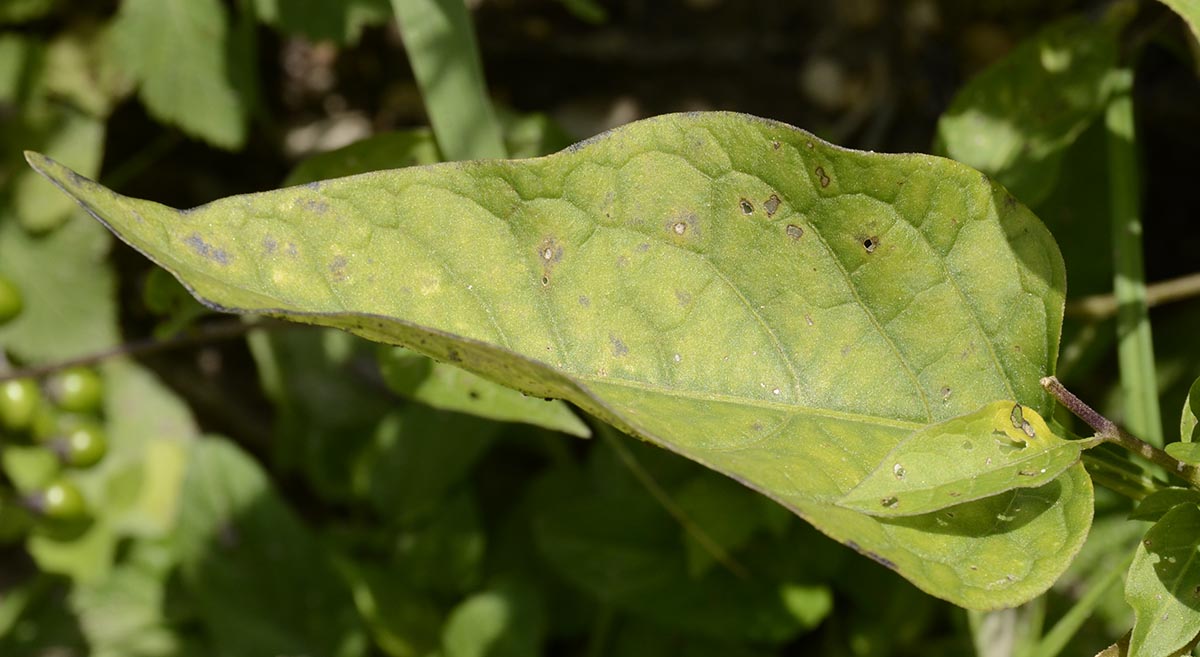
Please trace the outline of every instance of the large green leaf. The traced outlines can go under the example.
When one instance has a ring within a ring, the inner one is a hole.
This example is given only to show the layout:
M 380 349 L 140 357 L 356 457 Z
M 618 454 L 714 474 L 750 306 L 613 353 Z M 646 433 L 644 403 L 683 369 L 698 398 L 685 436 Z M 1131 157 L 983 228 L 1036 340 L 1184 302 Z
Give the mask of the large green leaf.
M 927 591 L 966 606 L 986 608 L 1016 604 L 1044 591 L 1066 566 L 1088 532 L 1092 498 L 1090 481 L 1079 465 L 1042 487 L 1015 490 L 936 514 L 884 521 L 835 505 L 911 432 L 1005 398 L 1044 415 L 1050 403 L 1037 381 L 1054 370 L 1066 277 L 1056 245 L 1039 221 L 1000 187 L 963 164 L 922 155 L 884 155 L 844 150 L 784 124 L 731 113 L 666 115 L 625 127 L 555 155 L 532 160 L 461 163 L 378 172 L 215 202 L 186 212 L 118 195 L 35 153 L 28 160 L 126 241 L 178 276 L 198 297 L 214 307 L 338 327 L 371 339 L 403 345 L 541 397 L 564 398 L 625 430 L 716 469 L 774 498 L 827 533 L 896 570 Z

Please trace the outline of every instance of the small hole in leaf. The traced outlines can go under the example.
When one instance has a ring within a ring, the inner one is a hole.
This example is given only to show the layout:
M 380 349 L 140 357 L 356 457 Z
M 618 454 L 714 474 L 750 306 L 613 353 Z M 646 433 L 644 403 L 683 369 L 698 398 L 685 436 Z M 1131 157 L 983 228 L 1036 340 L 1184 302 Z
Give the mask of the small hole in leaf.
M 877 249 L 878 245 L 878 238 L 874 237 L 869 237 L 864 239 L 862 244 L 864 248 L 867 253 L 873 253 Z
M 548 276 L 542 276 L 541 281 L 543 286 L 547 286 L 550 284 L 550 280 Z
M 906 469 L 899 463 L 895 463 L 893 469 L 894 476 L 898 479 L 904 479 L 906 474 Z
M 740 198 L 739 204 L 743 214 L 748 215 L 752 214 L 754 211 L 754 207 L 752 203 L 748 200 L 744 198 Z
M 684 222 L 676 222 L 673 226 L 673 231 L 678 235 L 684 235 L 687 229 L 687 224 Z
M 890 508 L 895 507 L 898 503 L 898 498 L 893 496 L 881 498 L 880 502 L 883 507 Z

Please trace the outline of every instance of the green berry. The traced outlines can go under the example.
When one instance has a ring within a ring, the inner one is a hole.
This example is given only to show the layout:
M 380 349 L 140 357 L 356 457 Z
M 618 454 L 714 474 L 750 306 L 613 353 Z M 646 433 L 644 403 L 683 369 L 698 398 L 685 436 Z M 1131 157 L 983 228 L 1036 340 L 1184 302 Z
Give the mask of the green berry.
M 83 518 L 86 514 L 86 505 L 82 494 L 76 485 L 65 479 L 58 479 L 40 491 L 32 494 L 26 498 L 26 505 L 40 515 L 48 519 L 57 520 L 77 520 Z
M 6 277 L 0 275 L 0 325 L 3 325 L 19 316 L 24 307 L 23 299 L 20 291 L 12 281 Z
M 77 468 L 89 468 L 99 462 L 105 455 L 107 451 L 107 441 L 103 429 L 94 422 L 86 421 L 73 423 L 63 433 L 52 440 L 50 444 L 52 450 L 57 454 L 64 465 Z
M 35 382 L 30 379 L 15 379 L 0 384 L 0 428 L 16 432 L 29 430 L 36 416 L 42 400 L 42 396 Z
M 91 413 L 99 410 L 103 402 L 103 383 L 99 375 L 92 369 L 84 367 L 72 367 L 57 373 L 51 377 L 47 383 L 47 393 L 58 407 L 64 410 L 81 413 Z

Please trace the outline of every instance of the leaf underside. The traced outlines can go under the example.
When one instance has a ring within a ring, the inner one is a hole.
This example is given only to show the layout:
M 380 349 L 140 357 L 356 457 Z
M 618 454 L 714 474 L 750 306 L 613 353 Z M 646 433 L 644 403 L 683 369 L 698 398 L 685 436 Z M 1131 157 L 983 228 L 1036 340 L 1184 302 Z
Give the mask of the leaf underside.
M 965 165 L 925 155 L 882 155 L 841 149 L 784 124 L 728 112 L 666 115 L 629 125 L 547 157 L 529 160 L 464 162 L 384 171 L 226 199 L 184 212 L 118 195 L 35 153 L 28 160 L 124 240 L 178 277 L 201 301 L 221 310 L 264 314 L 343 329 L 382 342 L 403 345 L 535 395 L 568 400 L 620 428 L 718 470 L 782 503 L 826 533 L 894 569 L 925 590 L 964 606 L 986 608 L 1016 605 L 1044 591 L 1067 565 L 1088 533 L 1092 503 L 1090 481 L 1079 465 L 1042 487 L 1015 490 L 957 507 L 956 512 L 881 520 L 835 504 L 913 431 L 1004 399 L 1045 414 L 1050 406 L 1037 381 L 1053 371 L 1062 316 L 1065 271 L 1056 244 L 1039 221 L 1000 187 Z

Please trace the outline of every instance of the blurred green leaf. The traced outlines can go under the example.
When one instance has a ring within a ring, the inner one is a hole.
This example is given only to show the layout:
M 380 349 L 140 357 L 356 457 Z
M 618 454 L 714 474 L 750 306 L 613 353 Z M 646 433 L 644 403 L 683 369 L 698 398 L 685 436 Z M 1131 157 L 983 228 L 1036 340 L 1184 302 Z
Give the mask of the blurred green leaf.
M 408 589 L 436 594 L 445 597 L 460 596 L 474 589 L 482 578 L 487 537 L 480 513 L 470 491 L 464 490 L 445 499 L 438 507 L 438 512 L 425 517 L 424 522 L 405 527 L 395 536 L 392 563 L 393 576 Z
M 169 551 L 157 543 L 139 541 L 132 543 L 125 559 L 105 578 L 100 581 L 76 585 L 71 595 L 71 608 L 78 614 L 83 634 L 87 640 L 91 657 L 199 657 L 204 654 L 177 632 L 167 614 L 168 582 L 173 564 Z
M 333 178 L 383 170 L 437 162 L 441 159 L 431 131 L 423 129 L 415 129 L 407 131 L 380 133 L 341 148 L 310 156 L 296 165 L 283 183 L 284 186 L 298 185 Z
M 607 13 L 603 6 L 597 3 L 596 0 L 559 0 L 559 2 L 571 12 L 575 16 L 589 23 L 598 24 L 605 22 L 607 19 Z
M 755 533 L 768 527 L 773 522 L 779 523 L 772 510 L 783 512 L 785 523 L 788 518 L 786 511 L 775 503 L 725 477 L 703 471 L 698 473 L 675 491 L 673 498 L 684 515 L 691 519 L 702 532 L 726 553 L 733 553 L 745 546 Z M 701 577 L 717 564 L 710 548 L 700 542 L 695 535 L 681 528 L 689 575 L 694 578 Z
M 442 621 L 440 610 L 430 600 L 413 591 L 405 580 L 406 571 L 395 568 L 383 568 L 344 562 L 341 569 L 350 583 L 356 607 L 369 628 L 377 646 L 391 657 L 426 657 L 433 654 L 441 643 L 437 631 Z
M 605 654 L 614 657 L 650 657 L 658 655 L 669 655 L 673 657 L 775 657 L 775 652 L 761 647 L 671 631 L 657 625 L 636 620 L 622 622 L 612 641 L 611 650 Z
M 139 84 L 139 96 L 151 115 L 160 121 L 180 127 L 183 131 L 221 148 L 236 149 L 244 143 L 246 136 L 246 110 L 233 85 L 228 67 L 228 14 L 220 0 L 124 0 L 113 26 L 117 58 Z
M 364 376 L 362 372 L 375 373 L 375 345 L 340 331 L 304 330 L 254 332 L 246 339 L 257 366 L 263 390 L 276 407 L 274 465 L 283 472 L 302 472 L 318 494 L 326 499 L 344 501 L 355 497 L 354 480 L 356 463 L 362 451 L 367 448 L 381 420 L 398 405 L 398 401 L 387 395 L 383 385 Z
M 100 480 L 105 501 L 103 513 L 111 516 L 116 527 L 124 534 L 153 537 L 162 537 L 174 527 L 179 507 L 182 485 L 192 441 L 198 437 L 198 428 L 188 407 L 149 371 L 129 361 L 111 361 L 104 366 L 106 428 L 110 443 L 109 454 L 88 477 Z
M 364 337 L 409 347 L 536 395 L 567 399 L 612 424 L 712 467 L 770 495 L 825 531 L 888 563 L 925 589 L 967 606 L 1014 605 L 1047 589 L 1082 543 L 1091 518 L 1091 484 L 1080 466 L 1042 488 L 1020 489 L 1003 499 L 987 498 L 957 514 L 882 521 L 833 505 L 907 434 L 999 399 L 1012 399 L 1036 412 L 1049 412 L 1049 399 L 1037 381 L 1055 368 L 1065 275 L 1054 241 L 1031 213 L 975 170 L 941 158 L 856 152 L 834 147 L 788 125 L 720 112 L 668 115 L 630 125 L 551 157 L 393 170 L 219 201 L 185 213 L 115 194 L 34 153 L 29 161 L 214 306 L 345 328 Z
M 28 362 L 43 362 L 80 356 L 115 345 L 119 340 L 116 315 L 116 282 L 106 258 L 112 238 L 76 211 L 62 227 L 45 236 L 35 237 L 26 233 L 11 216 L 0 211 L 0 273 L 10 278 L 24 292 L 25 308 L 20 317 L 0 328 L 0 341 L 10 354 Z M 64 321 L 64 318 L 86 318 L 86 321 Z
M 53 480 L 59 471 L 60 465 L 56 456 L 43 446 L 32 446 L 5 444 L 0 449 L 0 465 L 15 491 L 22 494 L 28 494 L 39 490 Z
M 1145 520 L 1157 522 L 1168 511 L 1182 504 L 1200 504 L 1200 491 L 1188 488 L 1167 488 L 1155 492 L 1141 500 L 1129 516 L 1131 520 Z
M 74 107 L 100 119 L 106 118 L 120 99 L 131 91 L 131 82 L 114 60 L 111 33 L 107 25 L 99 26 L 84 22 L 72 26 L 55 37 L 48 46 L 45 56 L 44 86 L 48 95 L 70 102 Z
M 64 162 L 73 162 L 84 175 L 97 176 L 102 158 L 106 125 L 103 121 L 80 111 L 64 106 L 56 109 L 52 120 L 32 125 L 32 133 L 22 146 L 43 148 L 54 157 L 61 157 Z M 62 202 L 61 194 L 39 177 L 20 172 L 15 177 L 13 184 L 13 207 L 22 227 L 31 232 L 43 233 L 58 228 L 72 215 L 72 205 Z
M 526 395 L 451 365 L 434 362 L 425 356 L 401 347 L 384 347 L 379 352 L 380 370 L 389 387 L 396 393 L 438 409 L 468 414 L 503 422 L 517 422 L 534 425 L 580 437 L 589 437 L 592 431 L 560 400 L 546 400 Z
M 487 91 L 470 17 L 463 0 L 391 0 L 412 69 L 420 88 L 428 116 L 442 154 L 448 161 L 484 158 L 501 158 L 507 156 L 501 130 Z
M 0 24 L 11 23 L 21 23 L 43 18 L 53 10 L 57 4 L 57 0 L 5 0 L 0 6 Z
M 1130 657 L 1154 657 L 1171 654 L 1190 642 L 1200 630 L 1200 537 L 1200 508 L 1193 504 L 1182 504 L 1167 511 L 1157 523 L 1147 531 L 1130 568 L 1125 590 L 1127 602 L 1133 607 L 1136 618 L 1130 642 Z
M 1117 59 L 1116 28 L 1111 25 L 1076 17 L 1057 21 L 1016 47 L 1009 55 L 964 85 L 938 123 L 938 151 L 992 175 L 1023 202 L 1034 205 L 1046 197 L 1058 178 L 1063 152 L 1104 109 L 1109 91 L 1105 82 Z
M 793 559 L 761 558 L 742 563 L 751 573 L 735 575 L 722 566 L 713 567 L 700 577 L 691 575 L 678 522 L 637 484 L 594 473 L 582 480 L 568 469 L 549 473 L 536 487 L 533 524 L 537 547 L 564 578 L 603 602 L 678 630 L 724 639 L 777 643 L 786 641 L 819 622 L 830 609 L 830 597 L 819 592 L 820 586 L 808 587 L 783 568 L 790 561 L 803 562 L 803 543 L 782 540 Z M 602 458 L 607 449 L 599 449 L 593 459 Z
M 330 40 L 351 45 L 357 42 L 364 27 L 384 23 L 391 17 L 391 9 L 388 0 L 254 0 L 254 9 L 260 19 L 283 33 L 302 35 L 314 41 Z
M 359 457 L 358 487 L 377 511 L 392 522 L 410 523 L 437 513 L 451 489 L 468 477 L 472 468 L 479 462 L 498 434 L 500 425 L 466 415 L 442 412 L 419 405 L 410 405 L 401 412 L 391 413 L 381 422 L 369 447 Z
M 216 645 L 221 646 L 223 655 L 253 657 L 269 654 L 306 654 L 348 657 L 361 654 L 350 640 L 361 631 L 356 622 L 351 597 L 337 576 L 327 553 L 276 492 L 259 465 L 233 444 L 215 437 L 196 442 L 190 455 L 178 527 L 171 543 L 181 563 L 183 584 Z
M 442 645 L 444 657 L 525 657 L 542 654 L 541 645 L 545 631 L 544 611 L 538 590 L 518 579 L 504 578 L 483 591 L 467 597 L 452 610 L 443 629 Z
M 26 540 L 26 549 L 42 571 L 67 576 L 77 582 L 88 583 L 100 581 L 109 576 L 116 553 L 118 538 L 111 524 L 101 515 L 85 522 L 61 528 L 52 524 L 39 524 Z M 94 508 L 96 500 L 88 499 L 89 506 Z

